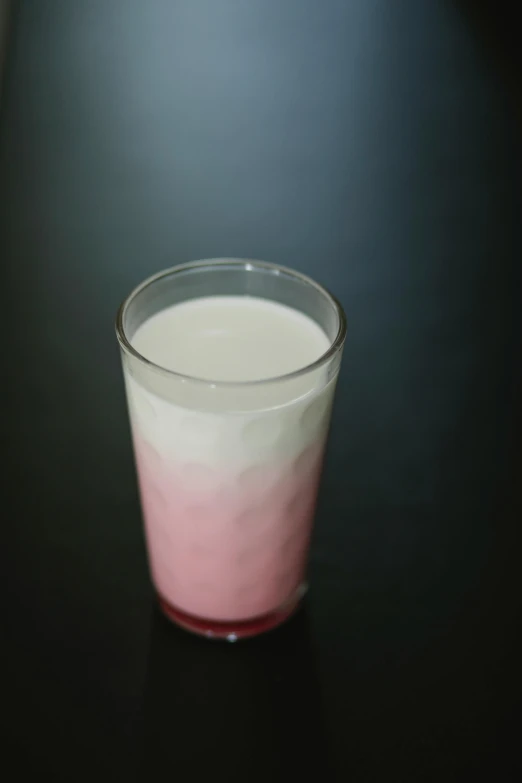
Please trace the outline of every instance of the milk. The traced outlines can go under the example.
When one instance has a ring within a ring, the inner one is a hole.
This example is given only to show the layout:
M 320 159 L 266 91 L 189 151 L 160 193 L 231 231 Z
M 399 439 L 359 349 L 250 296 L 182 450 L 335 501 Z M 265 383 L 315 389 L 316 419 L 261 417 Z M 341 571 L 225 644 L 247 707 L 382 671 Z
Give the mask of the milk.
M 330 342 L 320 327 L 306 315 L 284 305 L 263 299 L 244 296 L 212 296 L 187 301 L 159 312 L 142 325 L 132 339 L 132 344 L 143 356 L 167 369 L 178 373 L 216 382 L 246 382 L 268 379 L 291 373 L 312 363 L 328 350 Z
M 283 381 L 274 380 L 312 365 L 330 348 L 330 340 L 315 322 L 301 312 L 271 301 L 245 296 L 216 296 L 189 300 L 160 311 L 144 322 L 132 337 L 132 346 L 146 359 L 173 374 L 159 370 L 142 375 L 126 370 L 126 381 L 152 578 L 160 598 L 174 609 L 193 616 L 221 622 L 250 620 L 277 610 L 302 588 L 335 380 L 322 366 Z

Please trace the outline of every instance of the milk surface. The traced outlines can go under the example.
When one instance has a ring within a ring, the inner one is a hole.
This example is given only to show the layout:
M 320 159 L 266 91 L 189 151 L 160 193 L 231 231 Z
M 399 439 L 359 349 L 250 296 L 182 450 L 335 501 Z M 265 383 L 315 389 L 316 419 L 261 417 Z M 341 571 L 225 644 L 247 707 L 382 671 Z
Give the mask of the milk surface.
M 243 382 L 274 378 L 300 369 L 312 363 L 329 349 L 329 340 L 319 326 L 306 315 L 284 305 L 263 299 L 243 296 L 215 296 L 190 300 L 163 310 L 150 318 L 141 326 L 133 337 L 132 344 L 144 356 L 162 367 L 181 374 L 218 382 Z

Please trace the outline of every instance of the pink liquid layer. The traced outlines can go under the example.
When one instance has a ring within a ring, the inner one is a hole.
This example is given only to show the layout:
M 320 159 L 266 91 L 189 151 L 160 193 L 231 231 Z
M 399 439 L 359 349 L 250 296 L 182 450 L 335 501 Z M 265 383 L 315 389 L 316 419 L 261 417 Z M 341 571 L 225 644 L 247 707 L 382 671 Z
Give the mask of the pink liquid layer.
M 136 443 L 136 456 L 149 559 L 153 582 L 160 597 L 173 609 L 190 616 L 221 622 L 251 620 L 279 610 L 303 582 L 322 460 L 322 447 L 309 447 L 297 460 L 283 468 L 257 467 L 235 476 L 215 472 L 197 465 L 175 465 L 164 460 L 145 442 Z

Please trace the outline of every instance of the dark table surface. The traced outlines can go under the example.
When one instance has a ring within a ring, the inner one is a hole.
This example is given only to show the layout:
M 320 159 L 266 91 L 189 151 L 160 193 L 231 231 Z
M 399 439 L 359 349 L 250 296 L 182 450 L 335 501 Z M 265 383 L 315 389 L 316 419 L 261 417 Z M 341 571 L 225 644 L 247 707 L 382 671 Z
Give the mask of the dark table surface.
M 57 781 L 175 779 L 284 780 L 313 773 L 315 780 L 467 782 L 479 774 L 501 783 L 522 779 L 521 641 L 519 637 L 522 601 L 520 372 L 521 278 L 520 59 L 507 4 L 454 3 L 440 0 L 247 0 L 25 0 L 15 5 L 0 117 L 0 241 L 2 265 L 4 495 L 9 513 L 3 517 L 9 698 L 3 701 L 3 737 L 16 761 L 17 780 L 30 771 Z M 143 277 L 172 264 L 212 256 L 258 257 L 296 267 L 332 288 L 345 305 L 350 324 L 310 564 L 311 591 L 304 610 L 286 626 L 264 638 L 234 645 L 208 643 L 171 627 L 154 608 L 147 570 L 113 316 L 120 299 Z

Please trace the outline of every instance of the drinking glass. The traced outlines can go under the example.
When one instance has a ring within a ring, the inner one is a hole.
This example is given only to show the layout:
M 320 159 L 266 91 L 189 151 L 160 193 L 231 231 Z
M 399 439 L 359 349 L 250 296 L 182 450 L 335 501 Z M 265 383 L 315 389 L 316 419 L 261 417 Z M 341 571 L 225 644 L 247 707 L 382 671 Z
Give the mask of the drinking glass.
M 151 576 L 161 609 L 174 623 L 202 635 L 232 640 L 261 633 L 280 624 L 294 612 L 306 590 L 305 575 L 320 477 L 334 394 L 346 333 L 346 321 L 341 305 L 326 289 L 297 271 L 264 262 L 236 259 L 212 259 L 176 266 L 147 279 L 130 294 L 118 310 L 116 327 L 121 353 Z M 240 382 L 216 381 L 190 377 L 156 365 L 132 346 L 133 336 L 145 321 L 163 309 L 193 299 L 212 296 L 254 296 L 288 306 L 311 318 L 327 335 L 329 347 L 315 362 L 280 377 Z

